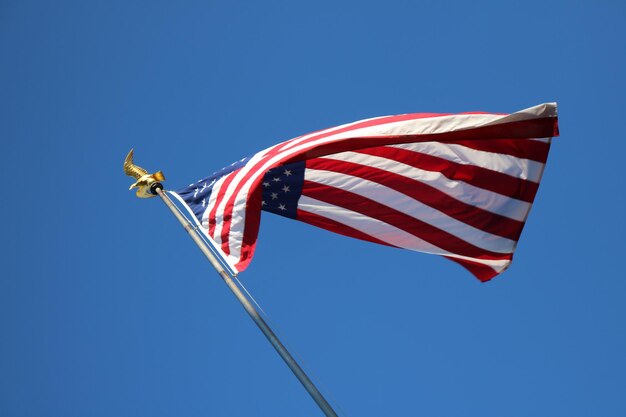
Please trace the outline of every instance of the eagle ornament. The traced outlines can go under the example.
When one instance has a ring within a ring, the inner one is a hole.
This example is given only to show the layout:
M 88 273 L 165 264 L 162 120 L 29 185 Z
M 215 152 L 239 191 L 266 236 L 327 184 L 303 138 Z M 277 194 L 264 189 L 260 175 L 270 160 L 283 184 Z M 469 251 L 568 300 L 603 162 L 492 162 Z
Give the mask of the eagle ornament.
M 143 168 L 134 164 L 133 159 L 134 153 L 134 149 L 131 149 L 126 157 L 123 167 L 125 174 L 134 178 L 138 181 L 131 185 L 129 189 L 138 188 L 135 195 L 140 198 L 150 198 L 156 195 L 151 191 L 151 187 L 155 184 L 165 180 L 165 178 L 162 172 L 158 171 L 153 174 L 150 174 Z

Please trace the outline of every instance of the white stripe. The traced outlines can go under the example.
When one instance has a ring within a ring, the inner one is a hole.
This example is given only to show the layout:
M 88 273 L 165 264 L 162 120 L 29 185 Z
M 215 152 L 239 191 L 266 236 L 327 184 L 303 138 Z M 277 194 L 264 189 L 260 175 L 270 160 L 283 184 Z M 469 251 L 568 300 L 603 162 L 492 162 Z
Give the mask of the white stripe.
M 218 179 L 214 184 L 210 193 L 206 208 L 201 217 L 201 222 L 203 227 L 204 227 L 208 230 L 209 223 L 208 222 L 208 217 L 212 208 L 213 208 L 216 202 L 217 196 L 227 176 L 225 176 Z
M 510 260 L 491 260 L 477 259 L 448 252 L 405 231 L 396 227 L 356 212 L 351 211 L 344 208 L 335 206 L 303 195 L 298 202 L 298 209 L 324 217 L 345 225 L 394 246 L 416 251 L 445 256 L 453 257 L 458 259 L 469 260 L 491 267 L 498 272 L 504 270 L 509 264 Z
M 393 145 L 388 146 L 392 147 L 404 149 L 430 155 L 460 164 L 477 166 L 508 175 L 513 177 L 538 183 L 540 179 L 544 164 L 539 162 L 507 155 L 477 150 L 456 144 L 448 144 L 433 142 L 416 143 Z
M 212 189 L 206 209 L 202 215 L 201 219 L 203 227 L 207 230 L 207 235 L 209 235 L 209 222 L 208 217 L 210 213 L 216 202 L 217 196 L 224 183 L 224 182 L 228 175 L 227 175 L 217 180 Z M 221 237 L 219 233 L 214 233 L 214 235 L 210 236 L 217 245 L 221 245 Z
M 486 113 L 478 114 L 454 114 L 442 116 L 438 115 L 388 123 L 341 133 L 334 136 L 335 140 L 361 136 L 391 136 L 437 134 L 497 125 L 520 121 L 551 117 L 556 117 L 557 111 L 556 103 L 545 103 L 507 115 L 502 115 Z M 377 118 L 363 120 L 342 126 L 339 128 L 370 120 L 393 116 L 386 116 Z
M 382 157 L 352 152 L 344 152 L 337 154 L 324 156 L 325 159 L 344 161 L 377 168 L 397 174 L 413 180 L 422 182 L 460 201 L 490 212 L 520 221 L 524 220 L 532 204 L 471 185 L 462 181 L 451 180 L 439 172 L 420 169 L 400 162 Z
M 361 128 L 339 133 L 333 136 L 336 140 L 356 137 L 376 137 L 437 134 L 476 128 L 491 124 L 498 124 L 499 120 L 504 118 L 504 115 L 485 114 L 454 114 L 444 116 L 438 115 L 413 119 L 397 121 L 371 126 Z
M 512 253 L 516 245 L 515 241 L 489 233 L 457 220 L 452 217 L 402 193 L 377 183 L 361 178 L 333 172 L 317 170 L 306 168 L 305 173 L 305 180 L 322 184 L 351 192 L 384 205 L 394 210 L 405 214 L 455 236 L 475 246 L 488 251 L 500 253 Z
M 512 122 L 536 119 L 540 118 L 557 117 L 557 105 L 556 101 L 551 103 L 545 103 L 528 108 L 511 114 L 506 116 L 498 122 L 503 123 L 508 123 Z

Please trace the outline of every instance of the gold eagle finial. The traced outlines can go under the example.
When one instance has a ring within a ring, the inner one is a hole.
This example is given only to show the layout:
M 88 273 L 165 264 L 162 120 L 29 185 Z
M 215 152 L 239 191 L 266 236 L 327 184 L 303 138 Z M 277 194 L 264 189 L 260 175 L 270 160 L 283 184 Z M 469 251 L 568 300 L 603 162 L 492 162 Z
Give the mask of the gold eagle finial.
M 166 180 L 163 174 L 160 170 L 153 174 L 149 174 L 148 171 L 141 167 L 134 164 L 133 159 L 134 153 L 134 149 L 131 149 L 126 158 L 123 166 L 125 174 L 134 178 L 138 181 L 131 185 L 129 189 L 138 188 L 136 195 L 140 198 L 148 198 L 156 196 L 150 191 L 153 184 Z

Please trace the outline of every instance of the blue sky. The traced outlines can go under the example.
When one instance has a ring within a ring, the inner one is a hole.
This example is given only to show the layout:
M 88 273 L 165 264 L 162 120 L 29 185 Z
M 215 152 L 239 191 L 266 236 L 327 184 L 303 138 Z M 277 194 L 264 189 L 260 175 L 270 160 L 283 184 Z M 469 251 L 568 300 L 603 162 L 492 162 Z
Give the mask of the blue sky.
M 622 2 L 435 2 L 389 1 L 245 2 L 37 1 L 0 1 L 0 176 L 4 181 L 0 273 L 0 415 L 10 417 L 43 416 L 317 416 L 321 413 L 159 200 L 138 200 L 127 189 L 132 180 L 122 174 L 122 158 L 134 146 L 138 164 L 165 172 L 168 187 L 177 188 L 270 145 L 307 132 L 367 117 L 410 112 L 514 111 L 549 101 L 559 101 L 561 137 L 554 141 L 544 178 L 510 270 L 483 285 L 460 267 L 441 258 L 356 241 L 277 216 L 264 215 L 255 260 L 240 278 L 268 313 L 274 327 L 315 378 L 342 416 L 626 416 L 626 277 L 622 263 L 626 227 L 623 176 L 624 138 L 619 126 L 626 103 L 626 5 Z

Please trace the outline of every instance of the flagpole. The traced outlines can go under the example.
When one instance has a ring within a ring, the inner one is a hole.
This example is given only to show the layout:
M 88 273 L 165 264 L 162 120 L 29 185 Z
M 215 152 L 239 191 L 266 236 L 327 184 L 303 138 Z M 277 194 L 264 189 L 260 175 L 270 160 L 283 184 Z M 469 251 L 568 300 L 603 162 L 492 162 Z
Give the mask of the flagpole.
M 234 282 L 230 274 L 222 265 L 199 234 L 195 227 L 182 215 L 168 196 L 160 183 L 156 182 L 150 186 L 150 192 L 159 196 L 168 208 L 178 220 L 189 235 L 209 261 L 252 319 L 314 400 L 327 417 L 339 417 L 318 389 L 288 351 L 258 312 Z

